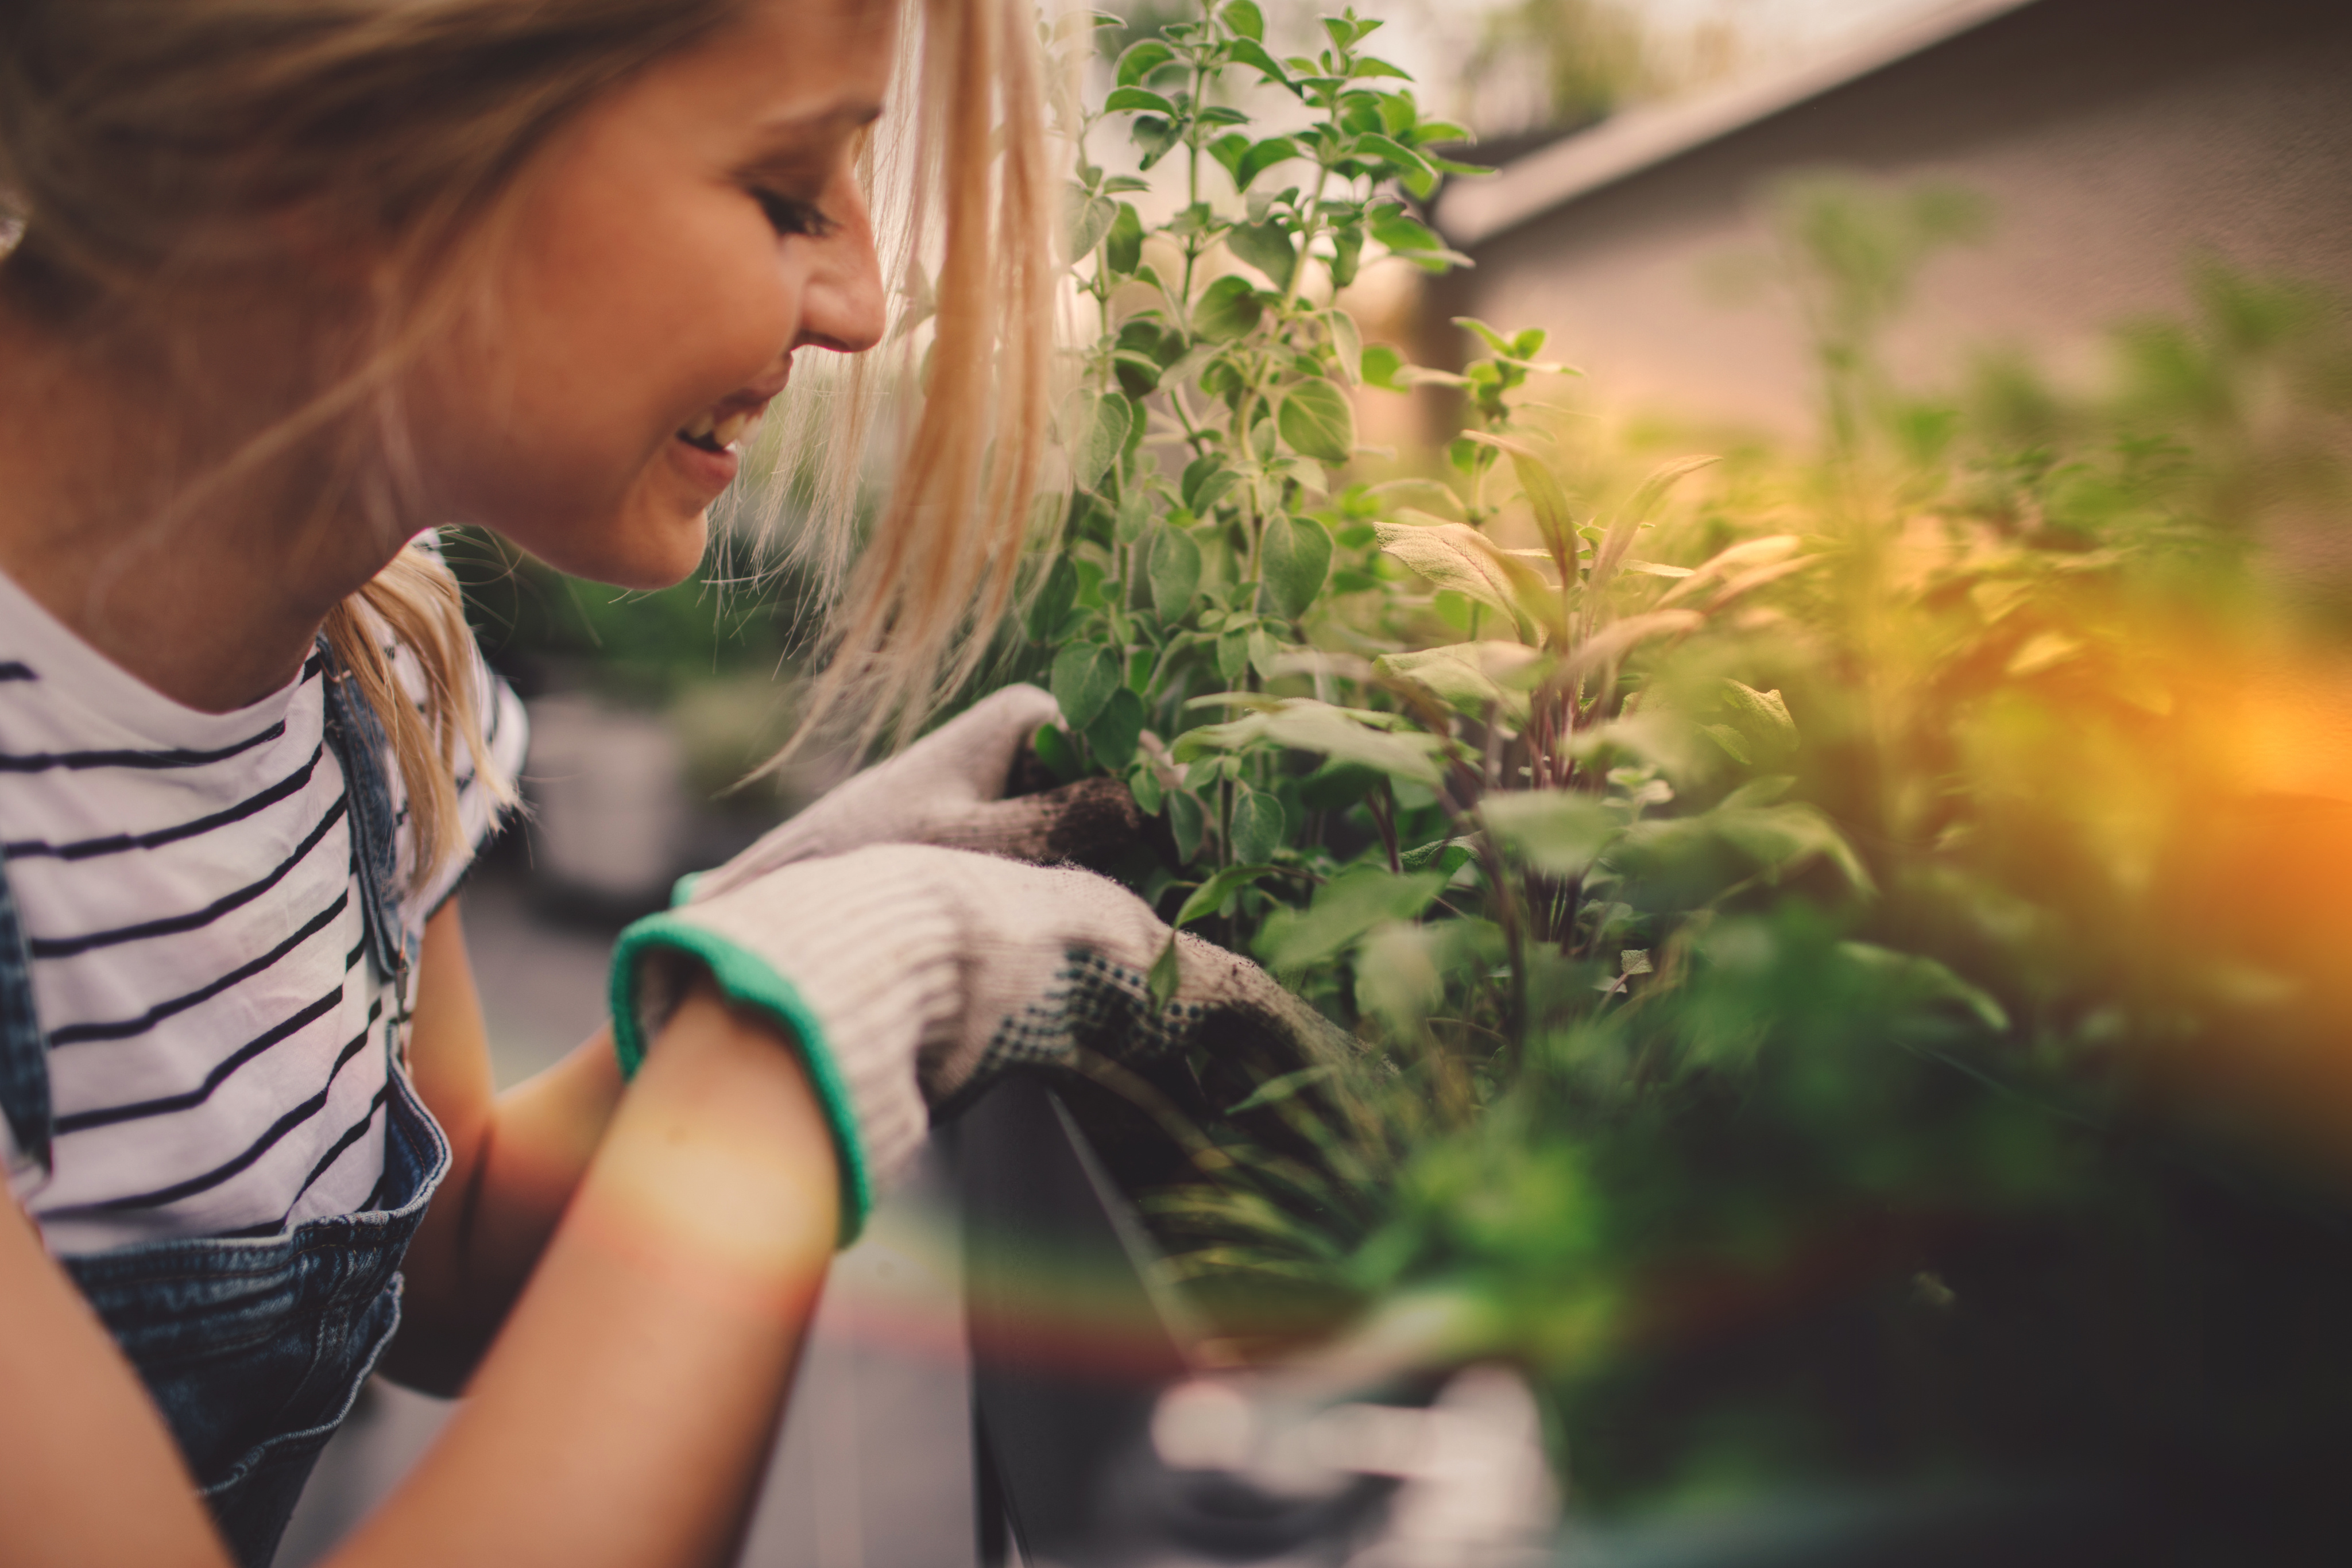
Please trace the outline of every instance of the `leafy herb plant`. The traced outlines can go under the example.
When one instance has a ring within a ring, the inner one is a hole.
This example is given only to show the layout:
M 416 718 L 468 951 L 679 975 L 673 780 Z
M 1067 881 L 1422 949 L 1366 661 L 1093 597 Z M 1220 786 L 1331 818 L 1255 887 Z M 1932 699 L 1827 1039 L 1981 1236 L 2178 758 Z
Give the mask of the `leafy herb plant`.
M 2304 296 L 2209 277 L 2202 320 L 2128 338 L 2137 379 L 2105 404 L 2065 404 L 2008 371 L 1947 403 L 1895 395 L 1874 346 L 1919 255 L 1969 230 L 1951 204 L 1820 186 L 1790 196 L 1783 250 L 1822 334 L 1828 432 L 1822 453 L 1649 459 L 1564 439 L 1528 393 L 1557 375 L 1541 334 L 1461 323 L 1478 351 L 1459 373 L 1422 368 L 1361 335 L 1339 301 L 1368 259 L 1458 266 L 1418 215 L 1461 131 L 1427 119 L 1353 11 L 1323 21 L 1324 48 L 1276 58 L 1255 5 L 1235 0 L 1127 46 L 1101 107 L 1062 106 L 1081 153 L 1069 201 L 1074 284 L 1099 324 L 1063 421 L 1073 486 L 1038 561 L 1018 663 L 1050 684 L 1069 727 L 1037 737 L 1059 774 L 1116 773 L 1165 830 L 1165 861 L 1134 876 L 1169 918 L 1257 956 L 1363 1042 L 1356 1061 L 1299 1071 L 1212 1057 L 1069 1092 L 1235 1356 L 1269 1355 L 1369 1316 L 1410 1361 L 1504 1354 L 1537 1372 L 1583 1496 L 1604 1503 L 1825 1474 L 1947 1473 L 1990 1456 L 2060 1469 L 2151 1455 L 2250 1471 L 2345 1440 L 2352 1367 L 2319 1333 L 2273 1333 L 2264 1375 L 2296 1358 L 2338 1394 L 2284 1410 L 2264 1388 L 2158 1376 L 2083 1383 L 2108 1337 L 2249 1333 L 2295 1291 L 2352 1310 L 2352 1260 L 2321 1224 L 2176 1118 L 2146 1115 L 2148 1067 L 2260 1040 L 2286 1051 L 2352 1022 L 2352 1000 L 2314 956 L 2345 923 L 2226 920 L 2210 915 L 2262 832 L 2212 695 L 2256 665 L 2249 505 L 2255 475 L 2291 472 L 2295 506 L 2332 495 L 2313 433 L 2341 430 L 2346 358 L 2281 325 Z M 1458 395 L 1464 429 L 1423 471 L 1365 481 L 1352 400 L 1431 383 Z M 1123 129 L 1144 172 L 1177 160 L 1185 200 L 1147 227 L 1141 177 L 1108 173 L 1084 149 Z M 1305 115 L 1302 128 L 1255 137 L 1241 89 Z M 2318 865 L 2352 842 L 2352 823 L 2327 818 Z

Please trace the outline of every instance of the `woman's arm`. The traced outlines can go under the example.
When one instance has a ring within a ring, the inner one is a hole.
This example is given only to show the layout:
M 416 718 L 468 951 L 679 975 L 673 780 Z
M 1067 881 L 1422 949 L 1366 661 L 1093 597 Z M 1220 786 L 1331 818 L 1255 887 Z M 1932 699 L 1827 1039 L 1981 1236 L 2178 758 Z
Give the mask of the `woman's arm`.
M 465 945 L 457 900 L 450 901 L 426 925 L 410 1046 L 411 1072 L 420 1095 L 451 1142 L 453 1163 L 407 1254 L 402 1330 L 383 1364 L 387 1375 L 430 1392 L 453 1396 L 463 1385 L 520 1293 L 590 1164 L 621 1100 L 623 1086 L 608 1030 L 601 1030 L 554 1065 L 500 1094 L 496 1094 L 481 1009 Z
M 610 1123 L 521 1297 L 469 1386 L 470 1396 L 415 1473 L 335 1560 L 356 1564 L 563 1563 L 571 1568 L 661 1568 L 721 1562 L 740 1531 L 835 1239 L 840 1208 L 833 1140 L 797 1057 L 767 1024 L 734 1011 L 706 988 L 688 996 Z M 74 1562 L 101 1568 L 226 1563 L 175 1452 L 131 1370 L 13 1207 L 0 1228 L 0 1563 Z

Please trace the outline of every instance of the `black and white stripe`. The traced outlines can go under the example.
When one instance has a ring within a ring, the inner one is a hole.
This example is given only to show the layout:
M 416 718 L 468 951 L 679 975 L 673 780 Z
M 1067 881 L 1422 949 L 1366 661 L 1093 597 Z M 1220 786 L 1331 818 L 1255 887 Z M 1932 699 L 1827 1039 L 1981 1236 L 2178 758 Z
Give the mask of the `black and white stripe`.
M 41 1019 L 47 1033 L 56 1132 L 54 1176 L 12 1167 L 16 1194 L 58 1252 L 79 1253 L 166 1236 L 267 1236 L 302 1220 L 370 1207 L 383 1169 L 383 1104 L 414 1002 L 368 960 L 341 767 L 324 741 L 323 663 L 314 657 L 283 692 L 234 715 L 205 715 L 178 706 L 101 660 L 0 577 L 0 852 L 25 925 Z M 519 703 L 483 671 L 494 764 L 512 776 L 524 738 Z M 459 806 L 474 842 L 494 829 L 495 800 L 467 776 Z M 408 897 L 405 918 L 417 929 L 463 869 L 453 865 Z

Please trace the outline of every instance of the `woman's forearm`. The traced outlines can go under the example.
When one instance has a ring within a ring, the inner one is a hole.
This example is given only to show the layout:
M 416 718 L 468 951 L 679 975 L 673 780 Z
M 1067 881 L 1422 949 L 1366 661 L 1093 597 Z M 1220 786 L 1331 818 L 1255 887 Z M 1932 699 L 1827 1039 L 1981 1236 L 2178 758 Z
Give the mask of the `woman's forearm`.
M 740 1529 L 837 1234 L 839 1178 L 831 1135 L 795 1055 L 767 1025 L 736 1014 L 706 990 L 683 1006 L 616 1113 L 525 1290 L 468 1387 L 468 1400 L 412 1477 L 337 1560 L 355 1563 L 559 1562 L 583 1568 L 606 1563 L 639 1568 L 721 1561 Z
M 412 1040 L 411 1065 L 418 1091 L 450 1141 L 453 1163 L 408 1253 L 402 1333 L 383 1364 L 387 1375 L 430 1392 L 452 1396 L 462 1387 L 532 1271 L 602 1141 L 623 1095 L 609 1031 L 602 1030 L 555 1064 L 500 1094 L 495 1093 L 481 1012 L 455 903 L 427 924 Z

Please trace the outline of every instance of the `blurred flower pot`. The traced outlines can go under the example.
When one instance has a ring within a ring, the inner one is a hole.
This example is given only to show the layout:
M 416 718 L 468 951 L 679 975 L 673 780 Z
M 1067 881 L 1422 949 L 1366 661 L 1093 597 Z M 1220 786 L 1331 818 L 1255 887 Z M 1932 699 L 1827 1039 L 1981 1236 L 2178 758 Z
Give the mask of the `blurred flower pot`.
M 662 906 L 681 864 L 688 821 L 684 747 L 662 716 L 617 706 L 593 695 L 574 693 L 544 696 L 530 703 L 530 747 L 523 783 L 533 810 L 530 831 L 535 873 L 554 897 L 602 912 L 623 913 Z

